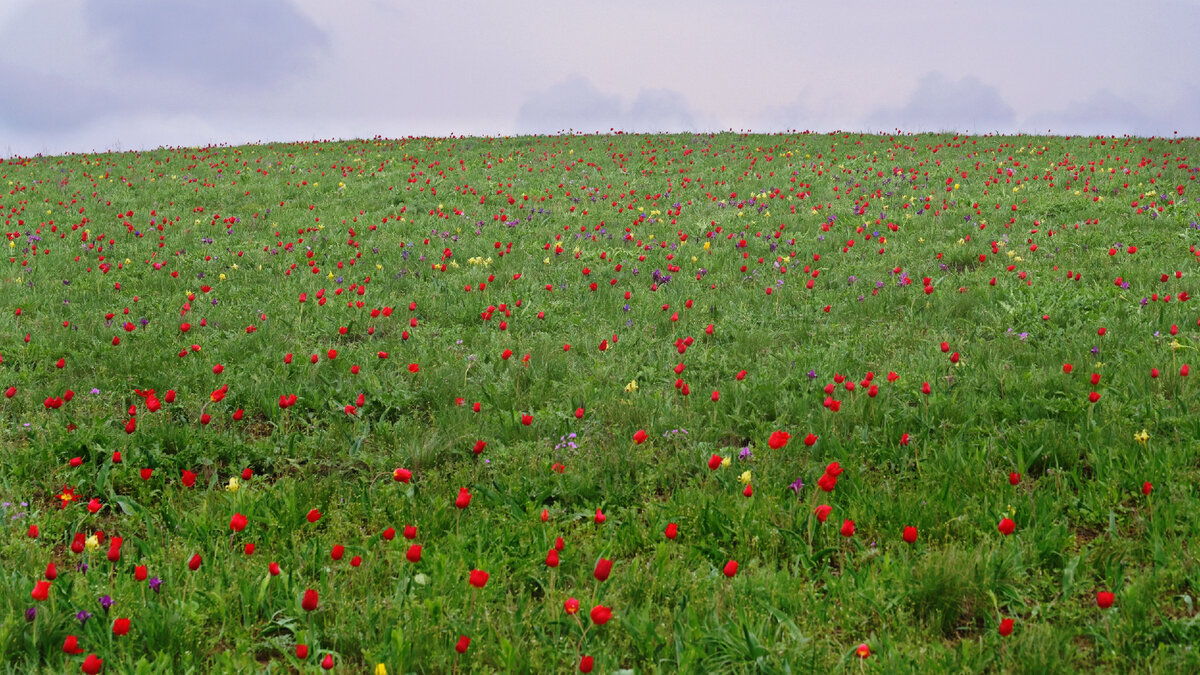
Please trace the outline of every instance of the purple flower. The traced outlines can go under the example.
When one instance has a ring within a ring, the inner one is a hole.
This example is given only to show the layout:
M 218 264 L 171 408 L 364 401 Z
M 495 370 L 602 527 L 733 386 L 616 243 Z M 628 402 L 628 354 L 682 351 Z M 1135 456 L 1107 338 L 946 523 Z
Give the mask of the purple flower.
M 804 485 L 802 478 L 798 478 L 790 484 L 789 487 L 798 496 Z
M 149 585 L 152 591 L 158 593 L 162 584 L 162 580 L 157 577 L 152 577 L 149 581 Z
M 107 615 L 108 612 L 114 602 L 110 595 L 105 595 L 99 598 L 100 604 Z
M 749 446 L 745 446 L 740 450 L 739 455 L 739 459 L 744 460 L 751 459 L 753 458 L 753 454 L 750 449 Z
M 87 620 L 91 618 L 93 614 L 85 610 L 81 610 L 74 616 L 81 624 L 81 628 L 86 624 Z
M 27 622 L 32 622 L 36 619 L 37 613 L 37 607 L 29 607 L 25 612 L 25 618 Z

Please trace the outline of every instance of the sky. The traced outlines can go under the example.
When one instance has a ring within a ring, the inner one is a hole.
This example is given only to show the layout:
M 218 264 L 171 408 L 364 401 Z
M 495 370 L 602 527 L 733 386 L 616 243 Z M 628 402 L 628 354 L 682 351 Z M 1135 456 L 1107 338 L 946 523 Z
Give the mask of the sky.
M 669 0 L 511 0 L 419 2 L 389 0 L 0 0 L 0 157 L 215 144 L 383 137 L 630 131 L 921 131 L 1200 136 L 1200 0 L 967 0 L 931 1 Z

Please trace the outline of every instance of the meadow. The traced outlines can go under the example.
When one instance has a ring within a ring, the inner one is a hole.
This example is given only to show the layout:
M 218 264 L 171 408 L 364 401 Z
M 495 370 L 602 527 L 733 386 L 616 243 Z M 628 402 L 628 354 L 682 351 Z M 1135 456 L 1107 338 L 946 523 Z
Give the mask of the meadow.
M 7 241 L 0 262 L 0 661 L 7 673 L 404 672 L 1184 672 L 1198 670 L 1200 414 L 1200 311 L 1191 300 L 1200 261 L 1200 139 L 796 133 L 400 138 L 11 158 L 0 164 L 0 209 Z

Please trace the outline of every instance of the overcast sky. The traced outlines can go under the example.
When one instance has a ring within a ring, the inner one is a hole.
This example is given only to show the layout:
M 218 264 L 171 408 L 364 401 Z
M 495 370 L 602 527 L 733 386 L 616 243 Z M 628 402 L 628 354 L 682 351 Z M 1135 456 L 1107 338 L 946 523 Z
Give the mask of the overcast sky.
M 814 130 L 1011 132 L 1200 135 L 1200 0 L 992 0 L 803 2 L 796 0 L 555 0 L 405 2 L 395 0 L 0 0 L 0 156 L 218 143 L 414 135 L 552 133 L 557 131 Z

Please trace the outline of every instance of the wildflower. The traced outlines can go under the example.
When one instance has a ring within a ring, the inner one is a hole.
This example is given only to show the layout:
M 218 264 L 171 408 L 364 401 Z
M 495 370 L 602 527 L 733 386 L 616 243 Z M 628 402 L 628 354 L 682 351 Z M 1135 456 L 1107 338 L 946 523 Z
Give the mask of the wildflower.
M 800 492 L 804 485 L 802 478 L 798 478 L 790 484 L 789 487 L 795 494 L 799 495 Z
M 751 481 L 751 471 L 746 469 L 739 477 L 739 481 L 744 484 L 749 484 Z
M 239 479 L 235 476 L 231 476 L 228 484 L 225 489 L 230 492 L 236 492 L 240 488 L 240 484 Z
M 1149 440 L 1148 430 L 1144 429 L 1140 432 L 1134 434 L 1134 440 L 1143 445 Z

